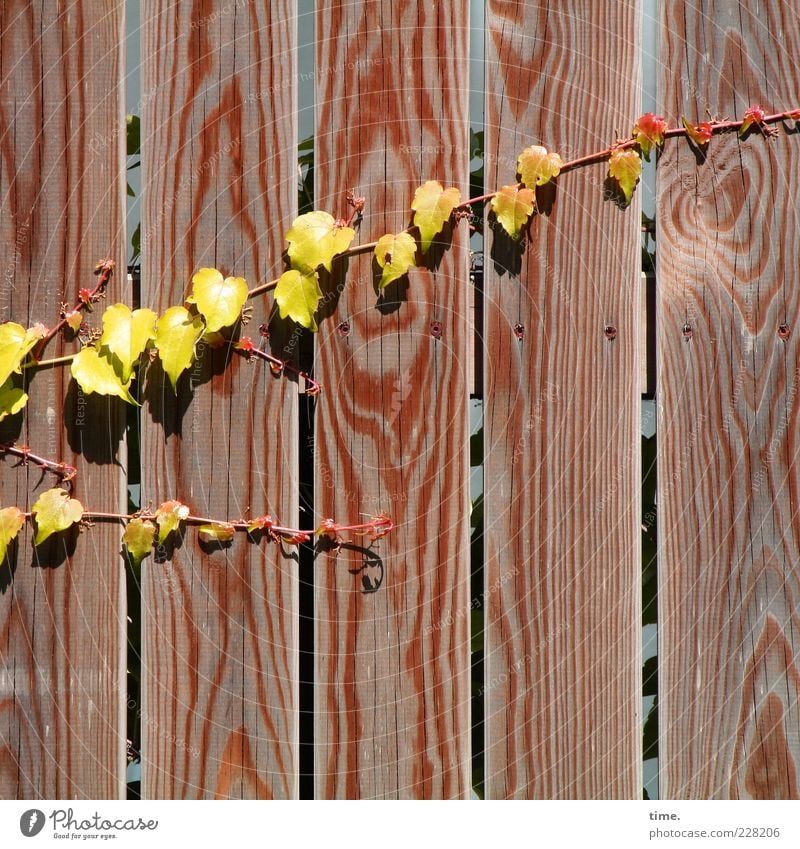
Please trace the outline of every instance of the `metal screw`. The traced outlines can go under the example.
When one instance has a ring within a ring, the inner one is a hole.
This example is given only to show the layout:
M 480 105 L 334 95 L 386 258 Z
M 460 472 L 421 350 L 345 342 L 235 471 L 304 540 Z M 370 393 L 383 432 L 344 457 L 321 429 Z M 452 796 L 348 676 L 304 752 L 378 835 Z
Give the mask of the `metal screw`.
M 612 325 L 607 325 L 604 330 L 604 334 L 608 340 L 612 341 L 616 338 L 617 334 L 617 330 L 616 326 Z
M 521 340 L 524 338 L 525 330 L 524 326 L 518 323 L 514 327 L 514 334 L 517 339 Z
M 693 334 L 693 328 L 688 322 L 683 324 L 682 333 L 684 338 L 688 339 L 692 338 Z
M 350 331 L 350 326 L 348 321 L 343 321 L 337 326 L 337 330 L 341 336 L 345 337 L 349 335 Z
M 778 329 L 778 333 L 780 340 L 787 340 L 790 334 L 790 329 L 787 323 L 781 323 Z
M 433 337 L 437 339 L 441 338 L 443 330 L 441 322 L 437 321 L 433 321 L 430 325 L 430 332 Z

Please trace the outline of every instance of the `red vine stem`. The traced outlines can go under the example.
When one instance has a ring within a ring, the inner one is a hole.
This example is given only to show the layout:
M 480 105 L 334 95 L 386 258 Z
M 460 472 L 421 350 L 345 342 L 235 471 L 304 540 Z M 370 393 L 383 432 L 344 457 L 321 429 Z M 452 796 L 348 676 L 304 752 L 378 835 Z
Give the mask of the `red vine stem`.
M 566 162 L 560 169 L 561 174 L 589 165 L 605 162 L 616 151 L 634 148 L 637 143 L 635 138 L 623 139 L 606 148 Z M 754 129 L 762 129 L 766 125 L 788 120 L 800 120 L 800 108 L 795 108 L 765 116 L 761 121 L 751 123 Z M 728 121 L 715 121 L 709 122 L 712 135 L 740 129 L 746 119 Z M 457 206 L 453 211 L 466 211 L 473 205 L 491 200 L 498 192 L 494 191 L 468 199 Z M 374 250 L 377 244 L 377 240 L 350 247 L 336 257 L 347 257 Z M 254 287 L 248 293 L 248 299 L 276 289 L 278 283 L 277 279 Z M 675 127 L 667 130 L 664 134 L 665 139 L 687 136 L 689 132 L 683 127 Z M 414 228 L 410 227 L 400 232 L 409 232 Z M 355 210 L 349 221 L 355 216 Z
M 0 445 L 0 452 L 20 458 L 23 464 L 30 462 L 47 471 L 49 471 L 61 477 L 63 482 L 67 482 L 73 480 L 77 474 L 77 469 L 71 465 L 46 458 L 33 452 L 26 446 L 5 443 Z
M 98 276 L 98 280 L 93 289 L 80 289 L 79 299 L 71 310 L 64 309 L 64 313 L 60 321 L 45 334 L 32 353 L 33 360 L 38 361 L 47 345 L 64 327 L 67 323 L 67 316 L 72 313 L 81 311 L 90 308 L 90 305 L 101 298 L 112 275 L 115 264 L 112 259 L 103 259 L 96 265 L 95 272 Z M 54 360 L 46 364 L 55 364 Z
M 267 361 L 276 373 L 286 370 L 305 380 L 308 385 L 305 393 L 311 396 L 319 394 L 322 386 L 306 372 L 297 368 L 289 362 L 278 358 L 257 348 L 249 337 L 244 337 L 234 346 L 237 353 L 249 360 L 253 357 L 257 357 Z

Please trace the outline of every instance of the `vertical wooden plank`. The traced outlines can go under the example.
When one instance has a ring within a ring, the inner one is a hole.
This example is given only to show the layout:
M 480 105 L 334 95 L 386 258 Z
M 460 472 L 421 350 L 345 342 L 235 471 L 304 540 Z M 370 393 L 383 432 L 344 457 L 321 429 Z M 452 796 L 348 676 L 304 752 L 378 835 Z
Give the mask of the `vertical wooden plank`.
M 323 387 L 316 414 L 316 508 L 319 517 L 354 518 L 388 511 L 398 527 L 375 547 L 347 547 L 317 557 L 315 702 L 316 796 L 327 798 L 460 798 L 469 795 L 468 428 L 468 276 L 466 227 L 462 224 L 451 233 L 452 245 L 431 248 L 431 269 L 412 270 L 407 283 L 392 284 L 378 302 L 372 252 L 351 259 L 327 284 L 333 298 L 316 343 L 316 370 Z M 465 199 L 468 181 L 467 64 L 468 6 L 466 0 L 396 4 L 383 0 L 320 3 L 317 20 L 317 207 L 343 216 L 348 187 L 367 198 L 359 238 L 362 243 L 407 227 L 414 190 L 427 178 L 460 188 Z
M 800 307 L 797 198 L 800 194 L 800 141 L 790 125 L 775 139 L 730 134 L 712 139 L 707 158 L 696 155 L 684 141 L 668 145 L 658 171 L 659 411 L 659 630 L 660 785 L 662 798 L 798 798 L 800 758 L 800 602 L 799 497 L 798 314 Z M 769 113 L 800 104 L 798 2 L 783 0 L 697 3 L 671 0 L 663 5 L 661 109 L 673 126 L 686 114 L 693 121 L 707 113 L 739 118 L 750 105 L 762 104 Z M 781 339 L 781 325 L 787 325 L 788 338 Z
M 3 279 L 0 283 L 0 321 L 56 324 L 63 302 L 76 303 L 79 287 L 95 285 L 92 274 L 96 261 L 108 255 L 118 263 L 108 291 L 111 303 L 126 299 L 124 223 L 124 115 L 122 109 L 121 0 L 67 0 L 58 4 L 20 0 L 0 5 L 0 237 Z M 34 548 L 29 524 L 19 539 L 15 554 L 0 567 L 0 798 L 121 798 L 125 787 L 125 602 L 119 526 L 98 523 L 89 531 Z M 73 492 L 89 510 L 126 511 L 122 402 L 84 394 L 70 381 L 69 369 L 55 368 L 30 378 L 28 415 L 9 418 L 0 425 L 0 442 L 19 442 L 39 453 L 77 466 Z M 26 511 L 42 492 L 59 484 L 53 475 L 6 457 L 0 461 L 0 506 L 16 505 Z M 46 356 L 67 354 L 77 346 L 54 338 Z
M 639 351 L 639 200 L 624 212 L 603 197 L 606 169 L 600 164 L 560 176 L 553 205 L 541 194 L 544 214 L 534 217 L 524 252 L 488 224 L 486 253 L 485 470 L 486 584 L 486 795 L 492 798 L 635 798 L 641 795 Z M 490 3 L 487 8 L 486 189 L 514 183 L 517 156 L 528 144 L 543 144 L 567 160 L 605 147 L 635 122 L 640 105 L 639 2 Z M 603 331 L 608 325 L 617 331 L 612 341 Z
M 143 302 L 161 311 L 188 296 L 191 276 L 199 267 L 212 266 L 246 278 L 251 287 L 280 274 L 284 235 L 297 211 L 295 8 L 293 3 L 143 0 L 143 91 L 152 93 L 143 115 Z M 297 556 L 265 541 L 258 546 L 239 533 L 229 549 L 207 550 L 190 531 L 176 550 L 147 563 L 144 576 L 143 745 L 143 794 L 153 798 L 284 798 L 298 795 L 297 646 Z M 179 382 L 177 399 L 167 381 L 151 369 L 143 434 L 143 502 L 184 501 L 194 514 L 231 519 L 268 513 L 288 524 L 297 521 L 297 383 L 234 356 L 229 346 L 215 350 L 201 342 L 198 362 Z M 254 313 L 245 333 L 259 339 L 259 325 L 268 320 L 270 305 L 264 297 L 251 302 Z

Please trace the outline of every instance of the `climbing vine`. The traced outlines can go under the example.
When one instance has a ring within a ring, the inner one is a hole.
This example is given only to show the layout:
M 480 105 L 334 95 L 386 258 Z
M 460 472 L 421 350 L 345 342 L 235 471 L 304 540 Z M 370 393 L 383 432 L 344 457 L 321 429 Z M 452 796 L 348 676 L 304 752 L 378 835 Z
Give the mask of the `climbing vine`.
M 322 388 L 309 374 L 261 349 L 260 343 L 238 333 L 248 318 L 247 300 L 272 291 L 279 315 L 315 332 L 318 328 L 316 316 L 323 294 L 320 285 L 320 269 L 330 272 L 336 258 L 372 251 L 380 273 L 379 288 L 384 288 L 422 263 L 443 228 L 469 216 L 475 204 L 488 203 L 490 213 L 511 239 L 518 240 L 537 212 L 537 189 L 578 168 L 604 162 L 622 206 L 629 205 L 642 173 L 642 161 L 663 147 L 667 138 L 682 137 L 705 153 L 714 135 L 735 130 L 742 138 L 753 132 L 768 138 L 777 134 L 774 123 L 800 120 L 800 108 L 768 115 L 761 106 L 751 106 L 739 121 L 713 120 L 692 124 L 684 116 L 681 127 L 669 128 L 664 119 L 649 112 L 638 119 L 629 136 L 600 151 L 567 162 L 541 145 L 528 146 L 517 158 L 517 181 L 484 195 L 462 200 L 460 190 L 430 179 L 416 190 L 411 206 L 412 226 L 398 233 L 385 233 L 374 241 L 352 246 L 365 201 L 348 191 L 349 217 L 337 219 L 327 211 L 314 210 L 298 215 L 286 235 L 288 267 L 278 279 L 249 288 L 245 278 L 228 276 L 213 268 L 201 268 L 193 275 L 191 292 L 184 304 L 169 307 L 160 316 L 148 307 L 132 310 L 122 302 L 106 307 L 97 326 L 87 320 L 104 296 L 115 266 L 110 259 L 98 262 L 94 287 L 79 289 L 74 305 L 64 305 L 59 319 L 51 328 L 39 323 L 27 328 L 10 320 L 0 325 L 0 420 L 23 413 L 28 400 L 26 374 L 42 368 L 69 365 L 72 377 L 84 393 L 113 396 L 138 407 L 131 387 L 147 366 L 157 358 L 175 393 L 182 374 L 194 365 L 200 341 L 212 347 L 228 346 L 238 356 L 265 361 L 275 373 L 291 372 L 305 379 L 307 393 L 314 396 Z M 308 542 L 313 534 L 341 544 L 344 534 L 358 534 L 376 540 L 393 530 L 392 518 L 382 513 L 363 523 L 341 524 L 327 518 L 313 533 L 282 526 L 270 516 L 232 521 L 190 515 L 190 508 L 178 500 L 167 501 L 154 510 L 126 514 L 89 511 L 64 488 L 76 475 L 75 467 L 37 454 L 24 445 L 2 444 L 0 452 L 33 463 L 61 478 L 61 485 L 41 494 L 29 513 L 13 506 L 0 509 L 0 564 L 27 520 L 35 525 L 35 545 L 76 525 L 87 526 L 95 520 L 118 520 L 126 523 L 121 541 L 136 564 L 185 525 L 197 526 L 201 541 L 225 545 L 238 530 L 288 544 Z M 43 355 L 50 341 L 60 334 L 78 347 L 73 353 L 48 359 Z

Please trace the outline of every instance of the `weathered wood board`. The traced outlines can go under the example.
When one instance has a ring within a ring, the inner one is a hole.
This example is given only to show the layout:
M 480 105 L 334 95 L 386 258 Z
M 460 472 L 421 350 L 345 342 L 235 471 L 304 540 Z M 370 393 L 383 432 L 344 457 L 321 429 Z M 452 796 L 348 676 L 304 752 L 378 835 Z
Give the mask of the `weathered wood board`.
M 250 286 L 276 278 L 282 268 L 283 237 L 297 211 L 295 11 L 293 3 L 174 2 L 143 0 L 143 222 L 142 226 L 143 304 L 160 311 L 184 301 L 196 269 L 210 266 L 246 278 Z M 162 798 L 294 798 L 298 791 L 297 638 L 297 553 L 262 540 L 258 545 L 239 533 L 229 548 L 208 549 L 190 529 L 177 549 L 145 562 L 143 610 L 143 796 Z M 174 497 L 189 505 L 193 514 L 222 519 L 269 514 L 289 525 L 297 522 L 297 382 L 235 356 L 228 344 L 216 350 L 200 342 L 198 362 L 179 381 L 177 397 L 159 370 L 150 368 L 142 426 L 142 502 L 153 506 Z M 253 315 L 243 334 L 259 339 L 259 326 L 269 319 L 271 297 L 252 301 Z
M 316 344 L 316 372 L 324 387 L 316 412 L 315 472 L 317 517 L 352 522 L 387 511 L 398 527 L 372 547 L 367 541 L 318 555 L 316 573 L 316 662 L 315 695 L 316 796 L 323 798 L 462 798 L 469 795 L 469 520 L 467 408 L 470 376 L 467 232 L 464 221 L 431 250 L 427 269 L 417 269 L 379 295 L 372 253 L 353 258 L 327 281 L 327 306 Z M 317 16 L 317 207 L 346 217 L 345 191 L 352 188 L 367 201 L 358 239 L 364 243 L 408 226 L 414 190 L 427 178 L 459 188 L 466 200 L 469 164 L 467 89 L 468 4 L 464 1 L 394 3 L 362 1 L 320 3 Z
M 798 219 L 796 199 L 800 196 L 800 141 L 791 121 L 770 141 L 755 133 L 741 139 L 734 133 L 712 139 L 706 159 L 683 142 L 668 145 L 658 167 L 659 527 L 659 637 L 660 795 L 664 798 L 797 798 L 800 755 L 800 608 L 799 421 L 798 314 L 800 307 Z M 663 5 L 661 111 L 674 126 L 683 114 L 693 121 L 712 116 L 741 117 L 749 106 L 760 103 L 769 113 L 800 105 L 800 5 L 784 0 L 694 3 L 671 0 Z
M 66 0 L 60 3 L 20 1 L 0 4 L 0 247 L 3 277 L 0 283 L 0 321 L 52 326 L 59 320 L 62 303 L 76 304 L 79 287 L 93 288 L 95 262 L 108 256 L 118 263 L 107 294 L 110 302 L 126 300 L 124 209 L 125 175 L 121 48 L 123 4 L 120 0 Z M 35 548 L 29 522 L 0 569 L 0 798 L 121 798 L 125 792 L 125 633 L 124 566 L 120 553 L 121 526 L 99 522 L 89 531 L 61 534 Z M 126 511 L 123 402 L 84 394 L 70 379 L 68 366 L 27 373 L 29 399 L 28 414 L 11 417 L 0 424 L 0 441 L 28 445 L 33 452 L 77 466 L 72 492 L 89 510 Z M 0 460 L 0 507 L 16 505 L 27 512 L 44 490 L 60 485 L 55 475 L 7 456 Z M 57 338 L 47 347 L 47 358 L 69 353 L 78 346 Z
M 641 669 L 639 392 L 640 278 L 638 197 L 624 212 L 604 196 L 605 166 L 595 165 L 560 176 L 554 193 L 545 186 L 524 247 L 507 239 L 489 216 L 486 227 L 485 300 L 484 512 L 486 565 L 485 712 L 487 798 L 638 798 L 641 793 Z M 635 123 L 640 105 L 640 3 L 582 2 L 507 4 L 489 2 L 486 23 L 485 179 L 487 191 L 516 182 L 517 155 L 530 144 L 542 144 L 566 161 L 606 147 Z

